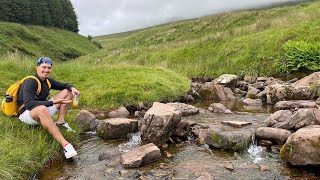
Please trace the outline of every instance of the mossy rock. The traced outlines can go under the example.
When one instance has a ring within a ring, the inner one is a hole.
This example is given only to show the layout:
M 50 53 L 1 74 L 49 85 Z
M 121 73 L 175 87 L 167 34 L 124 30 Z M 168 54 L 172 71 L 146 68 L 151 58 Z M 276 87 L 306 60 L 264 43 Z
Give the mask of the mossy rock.
M 314 126 L 310 126 L 299 129 L 298 131 L 291 135 L 283 146 L 280 151 L 280 158 L 285 161 L 288 162 L 293 165 L 320 165 L 320 150 L 319 152 L 320 146 L 320 125 L 312 125 Z

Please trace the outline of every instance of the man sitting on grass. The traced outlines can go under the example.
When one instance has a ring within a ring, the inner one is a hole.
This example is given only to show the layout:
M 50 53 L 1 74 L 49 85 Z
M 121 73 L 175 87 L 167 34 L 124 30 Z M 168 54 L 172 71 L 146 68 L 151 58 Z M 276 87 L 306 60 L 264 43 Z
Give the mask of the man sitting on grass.
M 18 102 L 19 107 L 23 107 L 19 111 L 18 115 L 21 121 L 30 125 L 37 125 L 41 124 L 64 149 L 64 154 L 67 159 L 77 155 L 77 153 L 73 146 L 64 138 L 57 126 L 61 126 L 66 127 L 69 131 L 72 130 L 69 126 L 64 119 L 67 112 L 68 107 L 72 100 L 73 95 L 76 94 L 80 95 L 80 92 L 70 84 L 66 83 L 59 82 L 49 77 L 52 69 L 52 60 L 47 57 L 42 57 L 38 59 L 36 69 L 36 74 L 33 75 L 40 80 L 41 84 L 41 92 L 37 95 L 38 84 L 36 80 L 32 78 L 26 79 L 22 84 L 19 91 Z M 50 90 L 48 85 L 46 79 L 48 79 L 51 85 L 51 89 L 61 90 L 58 94 L 47 100 Z M 57 111 L 59 110 L 58 114 L 58 118 L 55 124 L 52 117 Z

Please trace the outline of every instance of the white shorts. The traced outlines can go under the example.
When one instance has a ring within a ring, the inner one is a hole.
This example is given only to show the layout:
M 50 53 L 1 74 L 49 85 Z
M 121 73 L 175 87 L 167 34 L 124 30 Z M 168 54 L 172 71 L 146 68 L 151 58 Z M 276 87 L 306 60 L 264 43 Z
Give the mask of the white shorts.
M 30 111 L 29 110 L 25 110 L 21 115 L 20 113 L 19 119 L 23 122 L 30 125 L 39 125 L 40 123 L 35 120 L 31 118 L 30 113 Z M 57 111 L 57 109 L 55 105 L 52 106 L 48 107 L 47 107 L 51 117 L 54 116 Z M 48 101 L 53 101 L 53 98 L 52 98 Z

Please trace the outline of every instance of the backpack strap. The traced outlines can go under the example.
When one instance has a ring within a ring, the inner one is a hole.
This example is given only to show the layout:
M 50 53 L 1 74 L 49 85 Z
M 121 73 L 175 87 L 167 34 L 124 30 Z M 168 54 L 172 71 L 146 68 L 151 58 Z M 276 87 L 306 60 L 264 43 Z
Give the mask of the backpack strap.
M 38 84 L 38 88 L 36 94 L 39 95 L 41 91 L 41 83 L 39 79 L 37 77 L 33 76 L 28 76 L 19 81 L 19 84 L 22 84 L 26 79 L 31 78 L 36 80 Z M 49 89 L 51 88 L 51 84 L 49 80 L 47 79 L 46 78 Z M 18 113 L 25 105 L 23 104 L 18 108 Z
M 46 79 L 47 84 L 49 88 L 50 90 L 51 88 L 51 84 L 49 80 L 50 79 Z
M 24 78 L 18 83 L 23 83 L 26 79 L 31 78 L 35 79 L 36 80 L 38 84 L 37 94 L 38 96 L 41 90 L 41 83 L 39 79 L 37 77 L 33 76 L 28 76 Z M 50 90 L 51 84 L 49 81 L 50 85 L 48 84 L 49 88 Z M 48 82 L 48 81 L 47 79 L 47 84 Z

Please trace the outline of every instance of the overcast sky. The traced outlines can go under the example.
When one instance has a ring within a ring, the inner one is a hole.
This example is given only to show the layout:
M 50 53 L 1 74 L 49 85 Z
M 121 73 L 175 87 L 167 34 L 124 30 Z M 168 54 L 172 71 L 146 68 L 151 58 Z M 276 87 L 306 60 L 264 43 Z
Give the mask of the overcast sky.
M 85 36 L 90 35 L 97 36 L 133 30 L 174 21 L 199 17 L 210 14 L 228 11 L 235 9 L 252 8 L 269 5 L 274 3 L 294 1 L 298 0 L 71 0 L 77 14 L 79 23 L 79 33 Z

